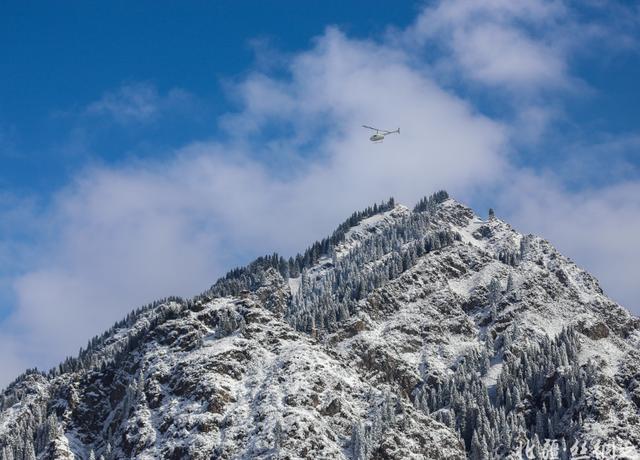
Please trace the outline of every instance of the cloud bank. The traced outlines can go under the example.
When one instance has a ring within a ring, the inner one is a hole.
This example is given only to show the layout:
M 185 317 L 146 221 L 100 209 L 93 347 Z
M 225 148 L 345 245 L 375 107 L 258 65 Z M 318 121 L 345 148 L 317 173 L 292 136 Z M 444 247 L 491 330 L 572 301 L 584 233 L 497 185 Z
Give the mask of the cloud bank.
M 0 325 L 0 386 L 29 366 L 51 367 L 133 308 L 165 295 L 192 295 L 203 290 L 228 269 L 259 254 L 276 251 L 289 256 L 329 233 L 350 212 L 391 196 L 410 205 L 424 195 L 443 187 L 461 200 L 475 203 L 490 195 L 503 216 L 525 231 L 534 231 L 546 237 L 602 279 L 606 289 L 629 305 L 640 293 L 633 282 L 632 260 L 640 257 L 631 229 L 640 225 L 639 182 L 630 181 L 585 193 L 568 190 L 558 178 L 515 166 L 517 139 L 525 134 L 518 119 L 494 119 L 484 114 L 449 81 L 452 71 L 489 90 L 500 84 L 532 94 L 566 85 L 571 79 L 566 46 L 556 47 L 547 35 L 534 32 L 545 24 L 566 21 L 568 12 L 560 2 L 523 1 L 517 9 L 512 2 L 495 1 L 478 6 L 475 2 L 455 1 L 428 7 L 408 30 L 391 32 L 381 41 L 353 39 L 332 27 L 316 39 L 310 49 L 292 56 L 276 74 L 255 70 L 231 87 L 239 108 L 219 121 L 226 140 L 195 142 L 176 151 L 168 160 L 132 160 L 120 166 L 89 166 L 57 194 L 49 206 L 29 211 L 21 220 L 31 223 L 30 238 L 38 243 L 20 246 L 12 234 L 0 241 L 0 252 L 21 260 L 19 273 L 0 273 L 1 282 L 12 287 L 16 308 Z M 85 113 L 108 115 L 122 123 L 150 123 L 173 105 L 171 93 L 161 97 L 152 86 L 127 85 L 90 104 Z M 359 127 L 363 123 L 390 128 L 402 127 L 402 135 L 373 146 Z M 450 42 L 436 63 L 415 56 L 422 52 L 441 47 Z M 517 102 L 535 118 L 538 101 L 523 103 Z

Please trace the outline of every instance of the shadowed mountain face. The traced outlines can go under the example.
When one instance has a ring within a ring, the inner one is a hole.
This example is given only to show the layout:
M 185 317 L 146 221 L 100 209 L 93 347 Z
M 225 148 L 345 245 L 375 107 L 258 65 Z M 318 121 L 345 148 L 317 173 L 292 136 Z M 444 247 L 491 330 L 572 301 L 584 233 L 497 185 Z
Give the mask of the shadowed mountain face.
M 494 216 L 485 221 L 441 191 L 410 210 L 391 201 L 352 216 L 334 234 L 288 262 L 274 254 L 231 272 L 194 300 L 167 299 L 137 311 L 91 342 L 88 348 L 47 374 L 30 371 L 8 386 L 0 400 L 0 460 L 44 458 L 293 459 L 297 458 L 356 459 L 478 459 L 540 457 L 555 449 L 560 459 L 584 451 L 595 457 L 605 451 L 640 459 L 640 320 L 606 297 L 595 280 L 541 238 L 522 235 Z

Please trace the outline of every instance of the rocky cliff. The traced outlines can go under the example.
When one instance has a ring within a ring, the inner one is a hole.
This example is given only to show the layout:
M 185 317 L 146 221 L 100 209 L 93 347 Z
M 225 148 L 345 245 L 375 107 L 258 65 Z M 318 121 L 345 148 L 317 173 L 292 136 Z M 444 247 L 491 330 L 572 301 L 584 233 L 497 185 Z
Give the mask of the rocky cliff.
M 192 300 L 168 299 L 139 310 L 90 343 L 86 350 L 48 373 L 29 371 L 4 390 L 0 402 L 0 459 L 65 458 L 215 459 L 264 458 L 444 459 L 543 458 L 553 448 L 559 458 L 576 458 L 580 451 L 593 458 L 640 458 L 640 320 L 606 297 L 596 280 L 542 238 L 521 234 L 497 218 L 481 219 L 472 210 L 439 192 L 411 210 L 391 202 L 355 215 L 332 235 L 289 262 L 274 255 L 234 271 Z

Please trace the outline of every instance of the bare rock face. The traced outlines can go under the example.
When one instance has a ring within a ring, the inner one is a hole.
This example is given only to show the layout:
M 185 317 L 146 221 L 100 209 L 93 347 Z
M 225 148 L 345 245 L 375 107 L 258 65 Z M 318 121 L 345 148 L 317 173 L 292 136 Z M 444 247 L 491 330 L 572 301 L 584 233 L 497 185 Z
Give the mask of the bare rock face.
M 472 210 L 439 193 L 413 210 L 392 203 L 353 216 L 333 234 L 290 263 L 270 255 L 223 278 L 204 294 L 190 300 L 170 298 L 134 313 L 93 342 L 91 348 L 47 375 L 30 371 L 4 390 L 0 399 L 0 459 L 46 458 L 94 458 L 185 459 L 425 459 L 503 458 L 517 454 L 526 443 L 554 440 L 565 445 L 609 443 L 637 459 L 640 451 L 640 321 L 605 296 L 596 280 L 540 238 L 521 234 L 499 219 L 481 220 Z
M 590 325 L 580 324 L 578 326 L 578 330 L 585 335 L 593 340 L 597 340 L 608 337 L 610 332 L 608 326 L 603 322 L 599 322 Z

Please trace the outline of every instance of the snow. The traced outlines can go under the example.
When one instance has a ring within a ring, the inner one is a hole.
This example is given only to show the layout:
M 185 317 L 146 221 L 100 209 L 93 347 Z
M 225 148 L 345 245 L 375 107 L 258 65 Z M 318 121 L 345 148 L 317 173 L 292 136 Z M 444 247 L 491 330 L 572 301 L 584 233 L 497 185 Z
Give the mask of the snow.
M 495 386 L 498 377 L 502 371 L 503 365 L 503 361 L 501 360 L 491 365 L 487 372 L 482 378 L 484 385 L 490 390 Z
M 363 219 L 358 225 L 351 227 L 349 231 L 347 231 L 346 235 L 346 239 L 350 239 L 354 234 L 361 234 L 365 230 L 370 227 L 374 227 L 378 223 L 384 221 L 389 215 L 391 211 L 387 211 L 387 212 L 374 215 L 370 217 Z
M 21 408 L 21 404 L 19 403 L 12 406 L 7 409 L 2 413 L 2 417 L 0 420 L 0 435 L 3 435 L 8 428 L 11 423 L 15 420 Z
M 396 205 L 393 209 L 364 219 L 357 225 L 350 228 L 345 235 L 345 240 L 336 247 L 335 252 L 338 259 L 343 257 L 356 247 L 360 245 L 362 240 L 364 240 L 372 234 L 386 226 L 391 225 L 395 222 L 407 216 L 411 212 L 406 206 L 400 205 Z
M 628 351 L 608 340 L 599 340 L 595 341 L 583 336 L 581 343 L 582 347 L 579 356 L 580 363 L 585 363 L 589 360 L 594 359 L 605 364 L 600 370 L 613 379 L 616 375 L 619 365 L 626 356 Z
M 299 276 L 295 278 L 288 278 L 288 283 L 290 290 L 291 294 L 296 294 L 300 292 L 301 281 L 301 277 Z
M 474 218 L 470 220 L 468 225 L 463 227 L 459 227 L 453 224 L 450 224 L 452 230 L 456 231 L 461 235 L 462 240 L 465 244 L 469 244 L 476 247 L 484 249 L 487 246 L 482 241 L 473 236 L 473 233 L 477 231 L 485 222 L 476 215 Z

